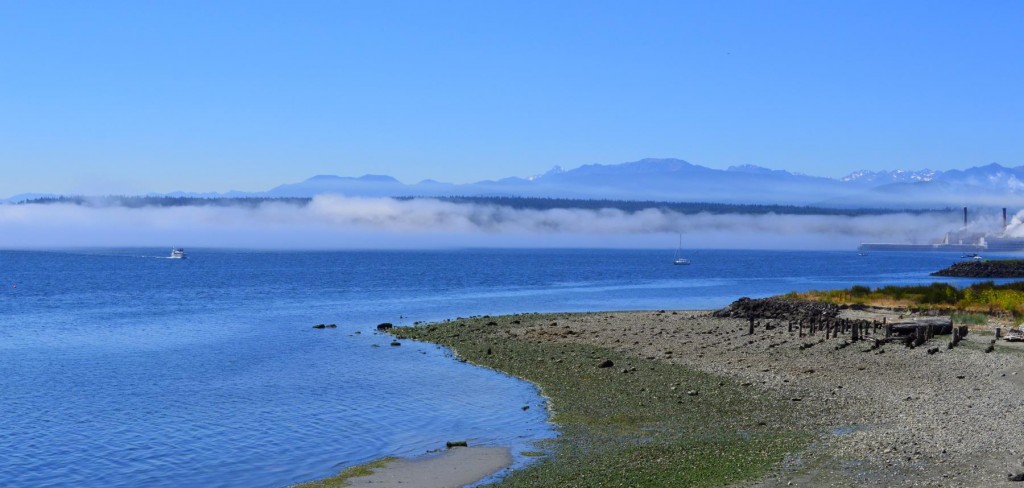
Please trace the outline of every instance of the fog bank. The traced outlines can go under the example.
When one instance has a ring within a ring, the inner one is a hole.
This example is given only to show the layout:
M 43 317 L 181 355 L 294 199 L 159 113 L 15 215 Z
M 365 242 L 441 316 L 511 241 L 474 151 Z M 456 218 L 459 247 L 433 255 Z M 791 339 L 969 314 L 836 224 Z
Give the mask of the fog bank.
M 844 216 L 709 214 L 688 215 L 654 208 L 631 213 L 615 209 L 516 209 L 502 206 L 452 203 L 429 199 L 400 200 L 321 195 L 304 206 L 273 202 L 253 207 L 194 206 L 127 208 L 118 206 L 94 207 L 65 204 L 0 205 L 0 248 L 13 249 L 85 247 L 208 247 L 268 249 L 398 249 L 480 247 L 594 247 L 675 248 L 678 233 L 683 235 L 685 248 L 805 249 L 851 249 L 861 242 L 929 242 L 958 227 L 957 214 L 896 214 L 848 217 Z

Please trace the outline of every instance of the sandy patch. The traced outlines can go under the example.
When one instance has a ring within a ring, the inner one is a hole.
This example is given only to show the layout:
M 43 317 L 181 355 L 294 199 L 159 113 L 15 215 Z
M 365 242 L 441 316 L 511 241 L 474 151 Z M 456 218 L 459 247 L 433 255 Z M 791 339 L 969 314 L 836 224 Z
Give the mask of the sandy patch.
M 411 459 L 398 459 L 381 468 L 376 469 L 371 475 L 349 479 L 346 486 L 382 488 L 456 488 L 476 482 L 511 465 L 512 457 L 508 449 L 497 447 L 454 447 L 442 453 Z

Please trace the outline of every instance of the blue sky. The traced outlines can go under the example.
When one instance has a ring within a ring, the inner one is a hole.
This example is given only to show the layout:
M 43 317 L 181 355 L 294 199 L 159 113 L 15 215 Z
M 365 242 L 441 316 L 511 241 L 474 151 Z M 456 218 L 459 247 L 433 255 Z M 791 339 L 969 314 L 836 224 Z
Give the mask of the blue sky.
M 57 2 L 44 0 L 0 2 L 0 197 L 23 192 L 122 193 L 183 190 L 197 191 L 258 190 L 320 174 L 388 174 L 410 183 L 426 178 L 457 182 L 541 173 L 554 166 L 625 162 L 648 157 L 674 157 L 717 168 L 747 163 L 824 176 L 840 176 L 856 169 L 961 168 L 994 162 L 1010 166 L 1024 165 L 1024 28 L 1024 3 L 1007 1 L 970 2 L 764 1 L 738 2 L 360 1 L 240 2 Z

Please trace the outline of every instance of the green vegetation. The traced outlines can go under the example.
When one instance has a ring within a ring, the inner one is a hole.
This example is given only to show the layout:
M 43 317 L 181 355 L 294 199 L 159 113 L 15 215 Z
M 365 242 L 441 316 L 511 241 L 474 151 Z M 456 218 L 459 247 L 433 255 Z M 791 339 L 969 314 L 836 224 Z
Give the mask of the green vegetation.
M 989 318 L 986 314 L 978 313 L 957 312 L 952 314 L 952 320 L 958 324 L 979 325 L 983 325 L 987 323 Z
M 384 467 L 396 459 L 392 457 L 387 457 L 365 464 L 349 468 L 344 470 L 337 475 L 329 478 L 294 485 L 293 488 L 340 488 L 346 486 L 349 479 L 359 477 L 367 476 L 373 473 L 377 469 Z
M 720 486 L 747 482 L 761 478 L 787 454 L 803 449 L 811 439 L 808 431 L 800 429 L 803 407 L 788 399 L 757 392 L 733 381 L 659 361 L 648 360 L 592 346 L 532 339 L 521 330 L 532 325 L 547 325 L 559 317 L 550 315 L 526 315 L 511 317 L 487 318 L 393 329 L 392 333 L 401 338 L 423 340 L 451 346 L 465 359 L 536 383 L 550 400 L 554 420 L 562 434 L 544 445 L 552 454 L 502 480 L 498 485 L 511 487 L 612 486 Z M 597 367 L 604 360 L 614 361 L 611 367 Z
M 944 283 L 933 283 L 929 285 L 909 286 L 887 286 L 873 289 L 858 285 L 846 290 L 813 291 L 805 293 L 790 293 L 788 297 L 824 301 L 839 304 L 858 304 L 869 305 L 902 306 L 958 312 L 964 323 L 979 324 L 988 320 L 986 314 L 1009 314 L 1018 319 L 1024 317 L 1024 281 L 997 285 L 992 281 L 973 284 L 965 288 L 960 288 Z

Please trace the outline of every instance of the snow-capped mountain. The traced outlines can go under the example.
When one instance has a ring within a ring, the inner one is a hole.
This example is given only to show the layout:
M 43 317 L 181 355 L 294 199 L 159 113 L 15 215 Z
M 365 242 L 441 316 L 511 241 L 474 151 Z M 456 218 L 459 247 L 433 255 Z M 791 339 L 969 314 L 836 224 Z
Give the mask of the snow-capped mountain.
M 1024 203 L 1024 167 L 1010 168 L 995 164 L 960 170 L 942 171 L 928 170 L 859 171 L 838 179 L 805 175 L 752 165 L 733 166 L 723 170 L 710 168 L 677 159 L 651 159 L 617 164 L 590 164 L 567 170 L 557 167 L 543 174 L 524 178 L 512 177 L 467 184 L 450 184 L 429 180 L 407 186 L 390 177 L 368 176 L 357 178 L 318 176 L 302 182 L 278 187 L 266 192 L 266 196 L 311 196 L 318 193 L 330 192 L 356 196 L 510 196 L 636 200 L 703 201 L 727 203 L 849 206 L 957 206 L 971 203 L 1013 205 L 1016 200 Z
M 871 171 L 863 170 L 854 172 L 839 179 L 843 182 L 866 183 L 908 183 L 933 181 L 936 177 L 940 176 L 943 172 L 928 169 L 913 171 L 899 169 L 890 171 Z
M 595 199 L 806 205 L 846 207 L 938 207 L 969 205 L 1024 206 L 1024 167 L 1005 167 L 995 163 L 961 170 L 936 171 L 928 170 L 858 171 L 839 179 L 804 175 L 752 165 L 737 165 L 724 170 L 710 168 L 678 159 L 652 159 L 616 164 L 590 164 L 567 170 L 557 167 L 543 174 L 524 178 L 511 177 L 466 184 L 456 184 L 430 180 L 407 184 L 387 175 L 366 175 L 359 177 L 319 175 L 300 182 L 281 185 L 263 192 L 228 192 L 219 196 L 290 197 L 309 197 L 326 193 L 371 197 L 404 196 L 506 196 Z M 173 192 L 173 196 L 200 196 L 184 192 Z

